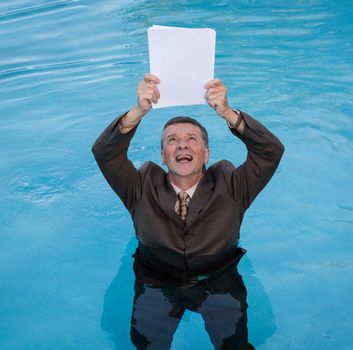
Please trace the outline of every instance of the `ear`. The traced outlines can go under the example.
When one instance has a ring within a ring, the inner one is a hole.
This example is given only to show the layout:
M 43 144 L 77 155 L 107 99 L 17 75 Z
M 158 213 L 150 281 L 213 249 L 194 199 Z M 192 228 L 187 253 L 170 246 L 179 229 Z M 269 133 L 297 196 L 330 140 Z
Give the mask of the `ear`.
M 161 151 L 161 160 L 163 165 L 165 165 L 166 164 L 164 155 L 164 151 L 162 149 Z
M 205 164 L 207 164 L 210 158 L 210 152 L 208 147 L 207 147 L 205 152 L 204 163 Z

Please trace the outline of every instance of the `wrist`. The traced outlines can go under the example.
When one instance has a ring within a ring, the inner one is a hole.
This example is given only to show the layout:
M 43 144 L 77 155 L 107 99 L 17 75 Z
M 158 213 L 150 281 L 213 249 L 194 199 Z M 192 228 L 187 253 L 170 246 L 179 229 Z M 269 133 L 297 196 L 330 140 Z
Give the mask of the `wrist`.
M 241 112 L 237 109 L 231 109 L 228 113 L 226 118 L 228 126 L 231 128 L 236 129 L 238 128 L 242 121 L 242 117 Z
M 220 116 L 228 122 L 234 122 L 234 119 L 237 117 L 233 114 L 235 114 L 234 110 L 229 107 L 228 107 L 226 111 Z
M 128 132 L 134 128 L 140 122 L 142 118 L 147 112 L 147 111 L 142 110 L 139 106 L 135 106 L 126 114 L 119 120 L 119 128 L 120 132 L 124 133 L 124 134 Z
M 151 107 L 148 109 L 147 110 L 142 108 L 138 105 L 137 105 L 131 109 L 130 112 L 134 114 L 135 116 L 140 118 L 140 119 L 147 113 L 148 113 L 151 108 Z

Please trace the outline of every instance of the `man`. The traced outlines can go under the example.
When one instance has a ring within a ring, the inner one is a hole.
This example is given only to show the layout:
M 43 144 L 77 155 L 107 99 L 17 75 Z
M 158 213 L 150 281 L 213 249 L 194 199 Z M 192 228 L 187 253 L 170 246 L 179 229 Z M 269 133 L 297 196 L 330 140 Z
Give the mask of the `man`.
M 136 169 L 127 157 L 128 147 L 140 121 L 152 107 L 152 103 L 157 103 L 160 96 L 158 88 L 159 78 L 147 73 L 138 86 L 138 105 L 113 121 L 99 137 L 93 147 L 93 152 L 101 171 L 112 188 L 118 195 L 131 214 L 139 243 L 135 256 L 135 272 L 136 278 L 147 275 L 138 271 L 148 271 L 149 276 L 146 281 L 163 281 L 177 287 L 192 288 L 211 283 L 234 269 L 244 252 L 237 244 L 239 237 L 239 230 L 245 211 L 274 174 L 283 153 L 284 148 L 278 138 L 252 117 L 229 106 L 226 88 L 219 79 L 213 79 L 205 85 L 205 96 L 209 105 L 226 121 L 232 134 L 245 143 L 248 153 L 246 161 L 237 168 L 227 161 L 220 161 L 206 169 L 210 154 L 206 130 L 194 119 L 187 117 L 174 118 L 165 125 L 161 142 L 161 151 L 162 163 L 168 167 L 168 173 L 152 162 L 145 163 L 140 169 Z M 157 348 L 168 348 L 171 338 L 161 340 Z M 214 340 L 215 347 L 225 348 L 221 336 Z M 136 324 L 136 312 L 132 318 Z M 152 340 L 146 340 L 146 344 L 150 344 Z M 169 302 L 175 306 L 169 297 Z M 212 294 L 208 289 L 207 295 Z M 171 329 L 175 331 L 175 324 Z

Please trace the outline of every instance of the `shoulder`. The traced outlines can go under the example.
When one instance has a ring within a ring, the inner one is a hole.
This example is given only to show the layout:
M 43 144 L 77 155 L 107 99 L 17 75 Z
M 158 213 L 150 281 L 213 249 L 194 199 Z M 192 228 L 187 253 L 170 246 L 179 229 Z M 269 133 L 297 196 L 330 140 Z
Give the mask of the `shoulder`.
M 207 171 L 208 172 L 215 174 L 220 173 L 232 173 L 236 168 L 230 161 L 226 160 L 222 160 L 215 163 L 208 168 Z
M 138 170 L 138 171 L 143 178 L 148 177 L 154 178 L 157 179 L 165 176 L 166 173 L 164 169 L 155 163 L 151 161 L 147 161 L 149 162 L 145 162 Z
M 226 160 L 222 160 L 215 163 L 208 168 L 207 168 L 206 172 L 206 176 L 212 178 L 214 182 L 218 182 L 223 180 L 228 183 L 232 178 L 237 169 L 230 161 Z

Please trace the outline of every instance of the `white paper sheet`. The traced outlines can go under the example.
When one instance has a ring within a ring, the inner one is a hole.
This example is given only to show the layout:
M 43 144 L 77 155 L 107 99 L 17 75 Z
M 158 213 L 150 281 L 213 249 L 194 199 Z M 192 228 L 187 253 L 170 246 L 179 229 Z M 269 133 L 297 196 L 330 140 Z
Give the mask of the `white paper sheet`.
M 153 108 L 159 108 L 173 106 L 201 104 L 206 103 L 204 96 L 205 92 L 204 86 L 207 81 L 211 80 L 214 76 L 215 46 L 216 34 L 215 30 L 208 28 L 186 28 L 159 26 L 155 25 L 148 29 L 149 59 L 150 57 L 150 72 L 158 77 L 162 81 L 158 86 L 161 96 L 157 104 L 153 104 Z

